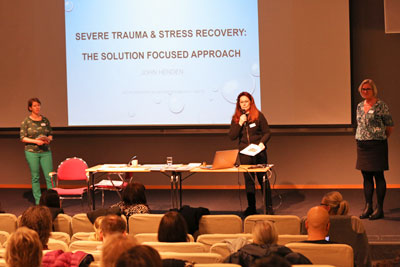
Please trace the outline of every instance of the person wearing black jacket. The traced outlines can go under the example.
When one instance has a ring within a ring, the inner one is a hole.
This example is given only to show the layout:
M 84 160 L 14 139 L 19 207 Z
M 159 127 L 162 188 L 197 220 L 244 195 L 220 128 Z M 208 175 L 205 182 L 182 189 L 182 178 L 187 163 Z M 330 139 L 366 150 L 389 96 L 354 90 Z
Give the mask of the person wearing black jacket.
M 269 126 L 267 121 L 263 114 L 257 109 L 252 95 L 247 92 L 243 92 L 238 95 L 234 116 L 233 115 L 229 133 L 229 137 L 233 140 L 239 139 L 239 149 L 241 150 L 252 144 L 258 145 L 263 150 L 254 156 L 245 155 L 240 153 L 239 156 L 240 164 L 247 165 L 267 164 L 266 144 L 269 140 L 271 135 Z M 247 196 L 248 206 L 244 214 L 246 216 L 256 214 L 255 177 L 256 177 L 263 190 L 263 173 L 244 173 L 246 192 Z M 267 178 L 266 182 L 265 195 L 266 208 L 267 214 L 273 214 L 271 191 L 269 182 Z

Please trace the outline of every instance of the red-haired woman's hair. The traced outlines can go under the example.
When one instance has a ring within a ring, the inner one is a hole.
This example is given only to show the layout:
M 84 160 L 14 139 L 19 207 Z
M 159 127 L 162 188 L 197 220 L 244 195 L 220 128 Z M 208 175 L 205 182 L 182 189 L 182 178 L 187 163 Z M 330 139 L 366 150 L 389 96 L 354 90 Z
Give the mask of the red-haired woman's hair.
M 257 120 L 259 116 L 259 111 L 256 106 L 255 103 L 254 99 L 250 93 L 246 92 L 242 92 L 238 95 L 237 99 L 235 112 L 232 119 L 236 123 L 240 122 L 239 121 L 240 116 L 243 114 L 241 110 L 240 103 L 240 99 L 242 96 L 246 96 L 250 101 L 250 107 L 248 116 L 248 120 L 249 122 L 253 122 Z

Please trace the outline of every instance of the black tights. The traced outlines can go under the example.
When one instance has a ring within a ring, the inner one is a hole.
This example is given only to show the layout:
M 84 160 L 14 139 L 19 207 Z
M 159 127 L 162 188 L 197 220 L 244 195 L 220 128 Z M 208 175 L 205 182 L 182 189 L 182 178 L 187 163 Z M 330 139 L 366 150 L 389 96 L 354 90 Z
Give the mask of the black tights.
M 374 182 L 373 178 L 375 177 L 376 187 L 377 199 L 378 205 L 383 206 L 383 204 L 386 192 L 386 183 L 383 171 L 375 171 L 377 172 L 369 171 L 362 171 L 362 173 L 364 180 L 364 192 L 366 203 L 371 204 L 372 206 L 372 202 L 374 190 Z

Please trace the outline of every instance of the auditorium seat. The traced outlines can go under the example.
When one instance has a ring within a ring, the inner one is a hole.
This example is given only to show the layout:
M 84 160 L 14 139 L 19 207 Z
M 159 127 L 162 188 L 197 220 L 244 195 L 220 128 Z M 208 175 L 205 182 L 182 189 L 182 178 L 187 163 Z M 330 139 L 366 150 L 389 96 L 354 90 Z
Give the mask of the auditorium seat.
M 6 231 L 0 231 L 0 243 L 1 247 L 4 247 L 5 242 L 7 241 L 10 236 L 10 233 Z
M 208 252 L 206 246 L 200 243 L 196 242 L 145 242 L 141 244 L 150 246 L 154 248 L 159 252 L 172 252 L 197 253 Z
M 65 252 L 69 251 L 68 244 L 67 244 L 63 241 L 51 238 L 49 238 L 47 245 L 49 250 L 61 250 Z
M 199 235 L 204 234 L 234 234 L 243 232 L 243 225 L 242 220 L 239 216 L 235 215 L 203 215 L 199 222 Z
M 50 233 L 50 238 L 54 239 L 55 240 L 63 241 L 66 245 L 69 245 L 70 241 L 70 237 L 69 234 L 68 234 L 64 232 L 58 232 L 54 231 Z
M 64 232 L 70 235 L 71 237 L 72 233 L 72 226 L 71 224 L 72 220 L 71 216 L 70 216 L 66 214 L 58 214 L 54 221 L 53 222 L 54 231 L 60 232 Z
M 74 234 L 78 232 L 90 232 L 94 231 L 93 225 L 88 218 L 86 213 L 78 213 L 73 216 L 71 221 L 72 233 Z
M 162 214 L 134 214 L 129 217 L 129 234 L 131 235 L 135 235 L 139 233 L 158 233 L 158 228 L 161 220 L 164 215 Z
M 93 232 L 78 232 L 74 234 L 73 234 L 71 238 L 71 242 L 82 240 L 89 240 L 89 237 L 95 233 Z
M 237 233 L 235 234 L 203 234 L 198 236 L 197 239 L 196 243 L 197 242 L 204 244 L 209 250 L 214 243 L 221 243 L 225 241 L 223 240 L 234 240 L 240 238 L 244 238 L 248 240 L 252 240 L 252 234 L 246 233 Z
M 73 252 L 76 251 L 80 250 L 85 252 L 92 251 L 101 250 L 102 242 L 100 241 L 78 240 L 80 241 L 75 241 L 70 243 L 69 248 L 69 250 Z
M 286 245 L 288 243 L 302 241 L 307 240 L 308 236 L 306 235 L 291 235 L 286 234 L 282 235 L 278 235 L 278 239 L 277 243 L 280 245 Z
M 296 235 L 300 234 L 300 217 L 293 215 L 249 215 L 244 221 L 244 233 L 251 233 L 254 226 L 257 221 L 262 221 L 266 220 L 274 222 L 277 230 L 278 234 L 289 234 Z
M 138 242 L 140 244 L 142 244 L 144 242 L 158 242 L 158 233 L 139 233 L 134 236 Z M 192 235 L 188 234 L 189 242 L 194 242 L 194 239 Z
M 17 229 L 17 219 L 16 215 L 9 213 L 0 213 L 0 230 L 5 231 L 11 234 L 12 233 Z
M 169 252 L 160 252 L 160 255 L 162 259 L 177 259 L 194 262 L 195 263 L 219 263 L 223 261 L 223 259 L 220 254 L 212 253 L 189 253 Z

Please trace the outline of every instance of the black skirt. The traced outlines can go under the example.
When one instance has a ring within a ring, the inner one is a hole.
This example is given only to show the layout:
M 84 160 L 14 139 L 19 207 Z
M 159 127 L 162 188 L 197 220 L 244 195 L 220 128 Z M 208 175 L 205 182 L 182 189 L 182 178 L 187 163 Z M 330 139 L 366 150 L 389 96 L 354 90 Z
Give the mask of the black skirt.
M 387 140 L 369 140 L 363 141 L 357 140 L 357 158 L 356 169 L 364 171 L 383 171 L 389 169 L 388 164 L 388 145 Z

